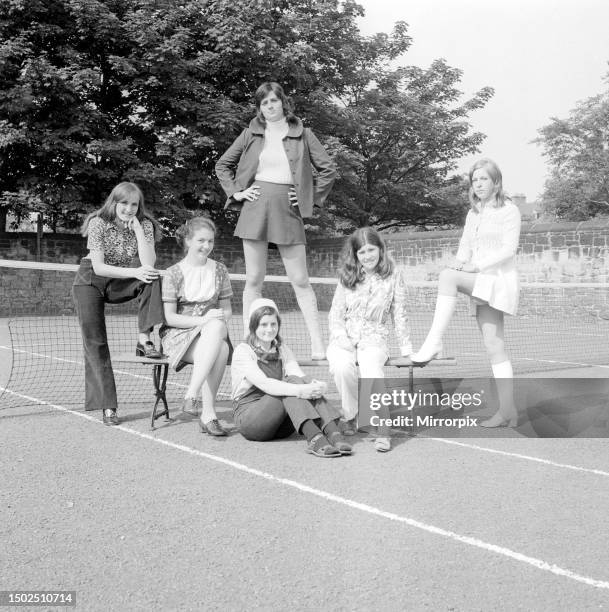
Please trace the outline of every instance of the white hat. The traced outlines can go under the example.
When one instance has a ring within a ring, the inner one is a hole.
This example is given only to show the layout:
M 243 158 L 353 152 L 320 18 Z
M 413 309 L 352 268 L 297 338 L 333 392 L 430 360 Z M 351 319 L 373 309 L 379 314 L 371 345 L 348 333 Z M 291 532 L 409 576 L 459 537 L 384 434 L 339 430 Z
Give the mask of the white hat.
M 249 309 L 248 318 L 248 324 L 253 313 L 260 308 L 265 307 L 269 307 L 274 309 L 279 315 L 279 311 L 277 306 L 273 300 L 266 298 L 258 298 L 252 302 Z

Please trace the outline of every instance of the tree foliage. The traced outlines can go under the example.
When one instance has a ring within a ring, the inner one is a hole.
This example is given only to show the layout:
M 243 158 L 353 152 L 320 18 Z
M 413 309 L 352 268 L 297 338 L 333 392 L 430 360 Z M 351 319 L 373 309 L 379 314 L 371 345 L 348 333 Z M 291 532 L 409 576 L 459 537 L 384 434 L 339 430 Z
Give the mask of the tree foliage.
M 552 118 L 550 123 L 539 130 L 540 136 L 536 142 L 542 144 L 551 169 L 550 176 L 546 182 L 542 199 L 544 210 L 560 218 L 572 220 L 585 220 L 600 214 L 605 215 L 609 214 L 609 90 L 582 101 L 572 110 L 566 119 Z M 609 74 L 605 80 L 609 85 Z
M 0 205 L 20 213 L 40 210 L 51 223 L 75 227 L 82 213 L 98 207 L 114 184 L 121 180 L 134 180 L 143 187 L 150 208 L 170 226 L 196 211 L 205 210 L 227 228 L 234 221 L 222 211 L 224 199 L 213 172 L 215 162 L 253 115 L 252 94 L 262 80 L 279 80 L 294 101 L 297 114 L 311 126 L 337 160 L 340 176 L 324 211 L 312 229 L 325 233 L 371 223 L 381 228 L 446 223 L 462 218 L 461 207 L 445 199 L 455 179 L 449 177 L 459 157 L 475 151 L 483 136 L 472 133 L 466 119 L 470 112 L 481 107 L 492 93 L 488 88 L 460 103 L 459 72 L 439 60 L 426 69 L 389 67 L 411 45 L 405 23 L 397 23 L 392 33 L 363 37 L 356 26 L 363 9 L 351 0 L 85 0 L 0 0 Z

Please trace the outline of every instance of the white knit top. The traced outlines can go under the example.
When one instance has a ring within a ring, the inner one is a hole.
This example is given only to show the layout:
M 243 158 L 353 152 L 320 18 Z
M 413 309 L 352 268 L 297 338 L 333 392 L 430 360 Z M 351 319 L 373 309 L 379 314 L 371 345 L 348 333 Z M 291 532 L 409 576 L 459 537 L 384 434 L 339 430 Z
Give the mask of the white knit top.
M 287 121 L 284 117 L 282 120 L 274 122 L 267 121 L 265 131 L 263 148 L 260 154 L 258 168 L 255 176 L 255 180 L 279 184 L 292 184 L 293 180 L 289 163 L 284 146 L 283 141 L 288 132 L 289 128 Z

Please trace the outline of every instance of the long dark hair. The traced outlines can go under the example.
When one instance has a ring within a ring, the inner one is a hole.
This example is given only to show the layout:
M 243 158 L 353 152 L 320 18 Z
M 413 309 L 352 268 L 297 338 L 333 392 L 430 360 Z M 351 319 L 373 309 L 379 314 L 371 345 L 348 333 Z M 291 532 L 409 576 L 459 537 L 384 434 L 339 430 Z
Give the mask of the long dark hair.
M 276 82 L 272 82 L 268 81 L 261 84 L 256 91 L 254 96 L 257 112 L 257 118 L 264 126 L 266 122 L 260 108 L 262 101 L 271 93 L 275 94 L 282 103 L 284 114 L 288 123 L 293 124 L 297 123 L 298 119 L 293 112 L 293 106 L 290 99 L 286 95 L 282 87 Z
M 249 319 L 248 334 L 246 338 L 247 343 L 254 349 L 258 348 L 256 332 L 261 320 L 264 316 L 273 315 L 277 318 L 278 326 L 278 332 L 273 342 L 278 350 L 282 342 L 279 332 L 281 328 L 281 318 L 278 312 L 270 306 L 266 305 L 254 310 Z
M 385 242 L 377 231 L 370 227 L 363 227 L 354 231 L 346 240 L 342 250 L 341 257 L 342 264 L 339 273 L 339 278 L 342 285 L 349 289 L 353 289 L 357 283 L 361 282 L 365 279 L 365 274 L 362 267 L 357 258 L 357 251 L 366 244 L 370 244 L 379 248 L 379 260 L 375 271 L 380 277 L 384 279 L 388 277 L 394 272 L 395 265 L 393 261 L 388 255 Z
M 110 223 L 116 222 L 116 203 L 129 196 L 136 194 L 138 197 L 138 209 L 135 217 L 142 223 L 146 218 L 153 224 L 155 241 L 159 241 L 163 235 L 160 227 L 156 220 L 147 212 L 143 194 L 139 186 L 131 182 L 121 182 L 114 187 L 102 206 L 98 210 L 91 213 L 85 218 L 81 228 L 81 234 L 87 237 L 89 223 L 92 218 L 99 217 Z
M 197 216 L 188 220 L 176 230 L 176 240 L 185 252 L 187 249 L 186 240 L 191 239 L 195 232 L 203 228 L 209 229 L 215 237 L 216 233 L 216 225 L 210 218 L 202 216 Z

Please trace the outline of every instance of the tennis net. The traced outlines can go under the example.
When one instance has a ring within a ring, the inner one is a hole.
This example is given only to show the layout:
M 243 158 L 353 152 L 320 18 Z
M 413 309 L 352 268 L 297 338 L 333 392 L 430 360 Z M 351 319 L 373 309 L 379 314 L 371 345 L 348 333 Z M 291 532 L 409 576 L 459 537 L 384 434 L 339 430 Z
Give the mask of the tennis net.
M 1 399 L 3 407 L 41 402 L 72 406 L 84 405 L 84 371 L 81 335 L 70 292 L 77 265 L 0 260 L 0 356 L 0 390 L 4 391 Z M 597 283 L 523 283 L 518 316 L 505 318 L 506 342 L 516 375 L 551 370 L 609 364 L 609 285 Z M 430 364 L 424 370 L 425 377 L 470 377 L 491 375 L 490 366 L 475 319 L 469 313 L 469 299 L 462 295 L 444 341 L 445 355 L 457 357 L 456 365 L 447 367 Z M 282 315 L 282 337 L 300 359 L 308 359 L 310 355 L 309 337 L 291 285 L 285 277 L 266 277 L 262 294 L 276 301 Z M 134 352 L 137 338 L 136 303 L 106 306 L 106 318 L 111 356 Z M 420 281 L 408 284 L 408 308 L 414 348 L 420 346 L 431 324 L 437 289 L 436 283 Z M 148 369 L 136 364 L 117 362 L 114 366 L 119 404 L 149 405 L 153 391 Z M 241 314 L 241 296 L 245 275 L 231 274 L 233 315 L 228 331 L 235 346 L 243 337 Z M 324 336 L 328 337 L 327 317 L 336 285 L 336 279 L 313 277 L 312 282 L 317 298 Z M 166 392 L 170 406 L 177 406 L 188 385 L 190 367 L 170 375 Z M 322 365 L 307 370 L 311 375 L 332 382 L 326 366 Z M 219 399 L 228 399 L 230 387 L 228 368 L 219 391 Z M 391 338 L 392 357 L 398 355 L 397 340 Z M 398 369 L 389 368 L 386 376 L 400 376 Z M 337 396 L 331 383 L 330 396 Z

